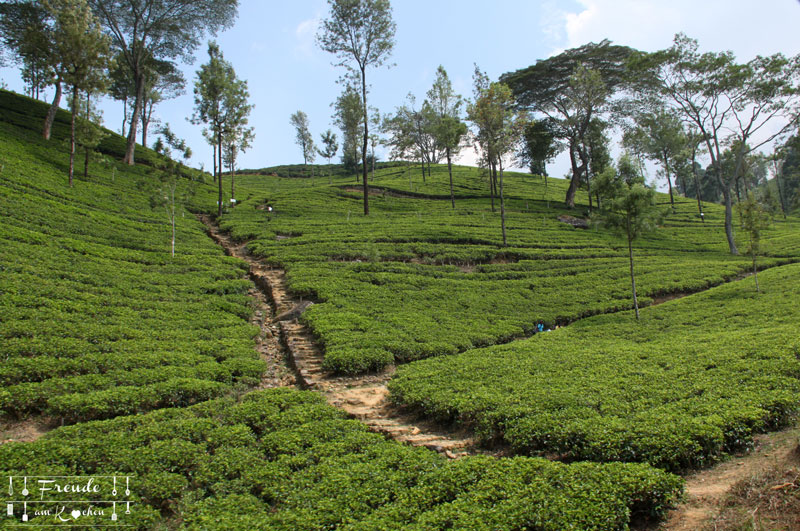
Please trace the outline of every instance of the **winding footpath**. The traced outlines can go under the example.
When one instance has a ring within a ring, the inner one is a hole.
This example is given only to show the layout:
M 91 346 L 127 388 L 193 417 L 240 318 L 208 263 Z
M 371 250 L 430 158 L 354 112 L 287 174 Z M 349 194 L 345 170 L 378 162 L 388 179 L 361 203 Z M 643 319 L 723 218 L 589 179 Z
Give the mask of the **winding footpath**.
M 373 431 L 382 433 L 398 441 L 415 446 L 423 446 L 441 453 L 450 458 L 457 458 L 467 455 L 488 452 L 478 449 L 473 437 L 468 432 L 447 430 L 389 403 L 387 384 L 393 373 L 391 369 L 381 373 L 349 377 L 335 375 L 322 370 L 323 354 L 308 329 L 298 321 L 299 309 L 303 307 L 303 301 L 292 298 L 287 287 L 284 271 L 269 267 L 247 253 L 246 243 L 236 243 L 206 216 L 199 216 L 211 238 L 226 250 L 227 254 L 241 259 L 248 263 L 250 277 L 261 294 L 257 299 L 267 298 L 271 305 L 271 313 L 262 307 L 257 311 L 262 314 L 257 323 L 263 328 L 258 347 L 269 367 L 267 377 L 273 384 L 276 380 L 274 374 L 280 374 L 282 364 L 277 349 L 282 349 L 286 360 L 293 369 L 297 387 L 321 392 L 330 404 L 341 409 L 365 424 Z M 290 386 L 289 378 L 277 378 Z M 268 320 L 265 315 L 278 316 Z M 268 383 L 261 387 L 274 386 Z

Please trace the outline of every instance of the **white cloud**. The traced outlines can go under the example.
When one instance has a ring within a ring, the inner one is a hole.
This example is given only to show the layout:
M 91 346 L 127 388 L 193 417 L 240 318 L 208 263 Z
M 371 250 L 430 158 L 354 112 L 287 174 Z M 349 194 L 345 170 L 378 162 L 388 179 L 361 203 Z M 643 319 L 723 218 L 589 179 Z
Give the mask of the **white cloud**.
M 675 33 L 682 32 L 698 40 L 702 50 L 724 51 L 731 50 L 743 62 L 757 55 L 781 52 L 792 55 L 800 52 L 800 44 L 795 37 L 797 21 L 800 17 L 800 4 L 794 1 L 782 0 L 755 2 L 744 0 L 672 0 L 668 2 L 661 0 L 577 0 L 581 7 L 577 10 L 569 11 L 548 2 L 543 6 L 543 18 L 548 26 L 544 37 L 549 41 L 561 34 L 561 39 L 556 39 L 551 48 L 557 51 L 608 38 L 617 44 L 625 45 L 646 51 L 653 51 L 669 47 Z
M 299 23 L 295 29 L 295 34 L 296 42 L 295 51 L 304 56 L 311 56 L 314 50 L 316 33 L 321 21 L 320 13 L 313 18 L 307 19 Z

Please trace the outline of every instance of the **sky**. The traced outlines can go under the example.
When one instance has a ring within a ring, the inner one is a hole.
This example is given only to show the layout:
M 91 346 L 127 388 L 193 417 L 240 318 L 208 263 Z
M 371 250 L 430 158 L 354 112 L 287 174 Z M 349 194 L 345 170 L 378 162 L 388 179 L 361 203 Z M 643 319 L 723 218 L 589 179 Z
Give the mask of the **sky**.
M 740 62 L 778 52 L 791 56 L 800 53 L 797 28 L 800 23 L 800 3 L 796 0 L 598 0 L 433 0 L 393 0 L 393 18 L 397 25 L 396 43 L 388 66 L 368 70 L 369 104 L 378 107 L 382 114 L 393 112 L 411 92 L 421 101 L 433 82 L 438 65 L 445 67 L 458 93 L 470 98 L 475 63 L 494 80 L 504 73 L 523 68 L 566 49 L 605 39 L 649 52 L 669 47 L 676 32 L 683 32 L 699 41 L 701 51 L 732 51 Z M 240 0 L 239 16 L 233 27 L 213 37 L 240 78 L 248 81 L 255 138 L 251 149 L 239 157 L 238 168 L 255 168 L 304 162 L 288 117 L 298 109 L 307 113 L 315 140 L 332 125 L 332 106 L 343 87 L 336 83 L 345 70 L 332 66 L 335 58 L 315 45 L 315 36 L 329 9 L 327 0 Z M 202 127 L 189 123 L 194 107 L 193 87 L 197 68 L 208 59 L 205 44 L 196 51 L 194 64 L 181 65 L 188 83 L 184 95 L 159 105 L 156 116 L 193 147 L 192 164 L 211 170 L 213 152 L 201 135 Z M 106 127 L 119 132 L 122 119 L 122 104 L 107 99 L 102 105 Z M 0 68 L 0 79 L 12 90 L 25 91 L 15 67 Z M 564 176 L 569 166 L 564 154 L 547 168 L 551 176 Z M 475 153 L 470 149 L 462 153 L 459 163 L 474 164 Z M 149 141 L 154 142 L 157 136 L 151 131 Z

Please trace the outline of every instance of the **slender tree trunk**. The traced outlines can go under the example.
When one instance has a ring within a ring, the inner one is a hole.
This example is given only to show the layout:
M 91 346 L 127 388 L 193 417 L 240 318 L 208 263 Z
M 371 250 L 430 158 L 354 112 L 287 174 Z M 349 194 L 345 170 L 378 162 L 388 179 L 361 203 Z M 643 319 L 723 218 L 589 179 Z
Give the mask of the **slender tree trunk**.
M 735 190 L 737 198 L 737 203 L 741 202 L 740 192 L 739 183 L 739 179 L 738 176 L 735 180 Z
M 704 216 L 702 206 L 700 191 L 700 186 L 699 179 L 696 166 L 696 149 L 692 156 L 692 166 L 695 185 L 696 189 L 695 191 L 698 205 L 698 210 L 702 221 L 704 224 Z
M 147 136 L 149 125 L 152 115 L 152 102 L 145 102 L 143 106 L 142 119 L 142 129 L 141 133 L 142 141 L 142 146 L 147 147 Z
M 213 161 L 213 182 L 216 183 L 217 181 L 217 153 L 216 144 L 212 145 Z
M 69 171 L 68 182 L 71 188 L 73 185 L 74 163 L 76 140 L 76 117 L 78 110 L 79 99 L 78 98 L 78 90 L 77 86 L 73 86 L 72 101 L 71 126 L 70 145 Z
M 452 166 L 450 149 L 448 147 L 447 152 L 447 158 L 449 177 L 450 185 L 450 189 L 452 208 L 455 209 L 454 191 L 453 180 Z
M 730 186 L 720 179 L 720 184 L 722 185 L 722 189 L 725 207 L 725 231 L 731 255 L 738 255 L 739 253 L 734 238 L 732 220 L 732 202 Z
M 135 151 L 137 127 L 141 116 L 144 97 L 144 83 L 143 74 L 140 73 L 135 76 L 136 94 L 133 113 L 131 120 L 129 133 L 127 139 L 127 144 L 126 153 L 124 158 L 124 162 L 130 165 L 135 165 L 135 160 L 134 155 Z
M 88 146 L 84 146 L 85 148 L 84 171 L 84 179 L 88 179 L 88 174 L 90 154 L 90 150 Z M 87 106 L 86 111 L 86 117 L 87 121 L 91 121 L 90 93 L 87 92 L 87 98 L 86 102 Z
M 503 176 L 503 172 L 502 159 L 498 156 L 499 176 L 499 191 L 501 214 L 501 224 L 503 243 L 503 247 L 507 247 L 506 227 L 505 222 L 504 197 Z
M 578 181 L 580 177 L 580 173 L 575 156 L 575 150 L 570 146 L 570 159 L 572 170 L 572 175 L 565 199 L 565 205 L 569 208 L 575 208 L 575 195 L 578 185 Z
M 231 163 L 230 167 L 231 189 L 231 198 L 235 200 L 235 160 L 232 160 Z
M 126 97 L 124 98 L 123 99 L 123 118 L 121 130 L 121 134 L 124 135 L 125 133 L 127 121 L 127 112 L 128 98 Z
M 218 217 L 221 217 L 222 213 L 223 201 L 223 194 L 222 173 L 221 169 L 222 165 L 221 136 L 220 133 L 217 136 L 217 144 L 215 148 L 217 151 L 219 163 L 218 167 L 220 171 L 218 177 Z
M 53 101 L 47 113 L 43 127 L 43 137 L 45 140 L 49 140 L 51 136 L 52 125 L 59 107 L 62 94 L 62 83 L 60 78 L 57 78 L 55 85 L 56 89 Z
M 495 210 L 495 199 L 496 191 L 495 187 L 496 181 L 494 177 L 495 170 L 495 164 L 494 160 L 490 157 L 490 161 L 488 166 L 490 186 L 491 209 L 494 214 Z
M 635 316 L 637 321 L 640 319 L 636 286 L 635 280 L 634 267 L 634 263 L 632 245 L 632 240 L 630 230 L 630 216 L 628 216 L 627 221 L 627 234 L 629 251 L 630 271 L 632 290 L 633 299 L 635 312 Z
M 778 190 L 780 204 L 784 219 L 785 221 L 787 218 L 786 209 L 783 188 L 781 181 L 781 177 L 782 169 L 775 166 L 775 171 L 776 183 Z
M 664 165 L 665 174 L 668 184 L 670 198 L 671 208 L 674 213 L 675 209 L 673 191 L 673 189 L 670 174 L 670 170 L 667 156 L 665 154 L 663 159 Z
M 367 167 L 367 155 L 368 133 L 368 113 L 365 76 L 365 69 L 363 66 L 361 69 L 362 93 L 362 99 L 364 118 L 364 131 L 362 149 L 362 171 L 364 198 L 364 214 L 365 216 L 369 215 L 369 201 L 367 176 L 368 172 Z

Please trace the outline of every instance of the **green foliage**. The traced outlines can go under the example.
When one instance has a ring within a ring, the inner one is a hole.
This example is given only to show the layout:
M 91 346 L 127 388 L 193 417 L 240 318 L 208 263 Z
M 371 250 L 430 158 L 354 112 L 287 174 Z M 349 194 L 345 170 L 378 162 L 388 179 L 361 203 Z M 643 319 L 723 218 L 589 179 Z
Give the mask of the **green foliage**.
M 157 180 L 146 167 L 132 168 L 115 162 L 113 168 L 91 162 L 90 177 L 77 188 L 67 189 L 59 176 L 64 169 L 62 142 L 47 143 L 40 138 L 37 123 L 46 105 L 4 92 L 0 101 L 0 156 L 6 165 L 0 177 L 0 211 L 5 221 L 0 231 L 2 283 L 0 336 L 3 346 L 3 362 L 0 368 L 0 410 L 18 417 L 39 413 L 63 417 L 67 422 L 129 414 L 205 400 L 257 381 L 264 366 L 251 347 L 256 330 L 248 322 L 252 310 L 246 295 L 249 285 L 240 262 L 225 257 L 197 225 L 197 221 L 176 211 L 175 231 L 182 244 L 174 260 L 168 257 L 169 233 L 163 213 L 150 210 L 149 186 L 139 186 Z M 210 188 L 197 185 L 197 195 L 185 204 L 190 210 L 210 209 L 214 200 Z M 192 187 L 188 179 L 176 177 L 173 169 L 176 198 Z M 53 136 L 64 138 L 66 115 L 60 113 Z M 109 134 L 100 147 L 113 140 L 121 142 L 121 137 Z M 27 117 L 15 112 L 32 110 Z
M 352 175 L 334 173 L 332 185 L 309 186 L 309 179 L 291 179 L 264 175 L 238 176 L 240 187 L 253 197 L 223 217 L 220 223 L 239 241 L 249 240 L 248 251 L 287 271 L 290 292 L 317 302 L 303 317 L 325 351 L 326 367 L 348 372 L 359 366 L 372 369 L 386 350 L 399 362 L 450 354 L 507 341 L 532 332 L 540 321 L 552 326 L 590 315 L 631 308 L 627 241 L 606 230 L 579 230 L 558 220 L 570 210 L 547 207 L 565 194 L 568 182 L 551 178 L 547 186 L 539 179 L 516 173 L 506 173 L 508 247 L 502 248 L 498 214 L 489 210 L 484 178 L 479 169 L 453 166 L 457 210 L 452 210 L 447 166 L 432 166 L 432 176 L 423 184 L 417 168 L 396 164 L 378 169 L 370 186 L 375 191 L 371 221 L 356 219 L 360 192 L 352 191 Z M 750 268 L 748 259 L 729 256 L 717 236 L 724 214 L 716 204 L 707 206 L 705 223 L 699 221 L 695 202 L 681 198 L 661 228 L 636 240 L 638 293 L 644 306 L 658 295 L 704 289 L 731 279 Z M 800 236 L 796 219 L 774 226 L 763 234 L 764 266 L 784 263 L 800 255 Z M 273 169 L 280 175 L 298 175 L 301 166 Z M 581 211 L 589 204 L 585 190 L 576 195 Z M 257 208 L 267 203 L 275 209 L 271 214 Z M 668 201 L 667 195 L 654 194 L 660 204 Z M 359 351 L 365 359 L 355 364 Z
M 761 273 L 771 288 L 757 297 L 746 281 L 728 284 L 699 294 L 643 311 L 641 321 L 635 323 L 625 314 L 593 317 L 570 326 L 510 344 L 402 366 L 390 384 L 393 400 L 441 419 L 449 419 L 474 427 L 488 439 L 501 438 L 519 453 L 557 455 L 570 460 L 619 461 L 643 461 L 662 468 L 680 470 L 707 465 L 731 451 L 751 445 L 753 434 L 789 424 L 796 417 L 800 386 L 796 324 L 800 316 L 795 300 L 800 293 L 800 266 L 795 264 Z
M 144 530 L 157 528 L 179 519 L 187 529 L 269 529 L 293 531 L 299 529 L 441 529 L 485 527 L 502 530 L 533 528 L 555 531 L 565 529 L 606 530 L 626 529 L 633 512 L 655 516 L 661 514 L 681 491 L 682 479 L 643 465 L 586 463 L 567 465 L 536 458 L 497 459 L 478 457 L 451 461 L 431 451 L 389 441 L 326 404 L 322 395 L 288 389 L 275 389 L 247 394 L 241 402 L 217 400 L 181 409 L 172 409 L 61 428 L 30 444 L 11 443 L 0 446 L 0 475 L 131 475 L 130 490 L 135 503 L 126 522 Z

